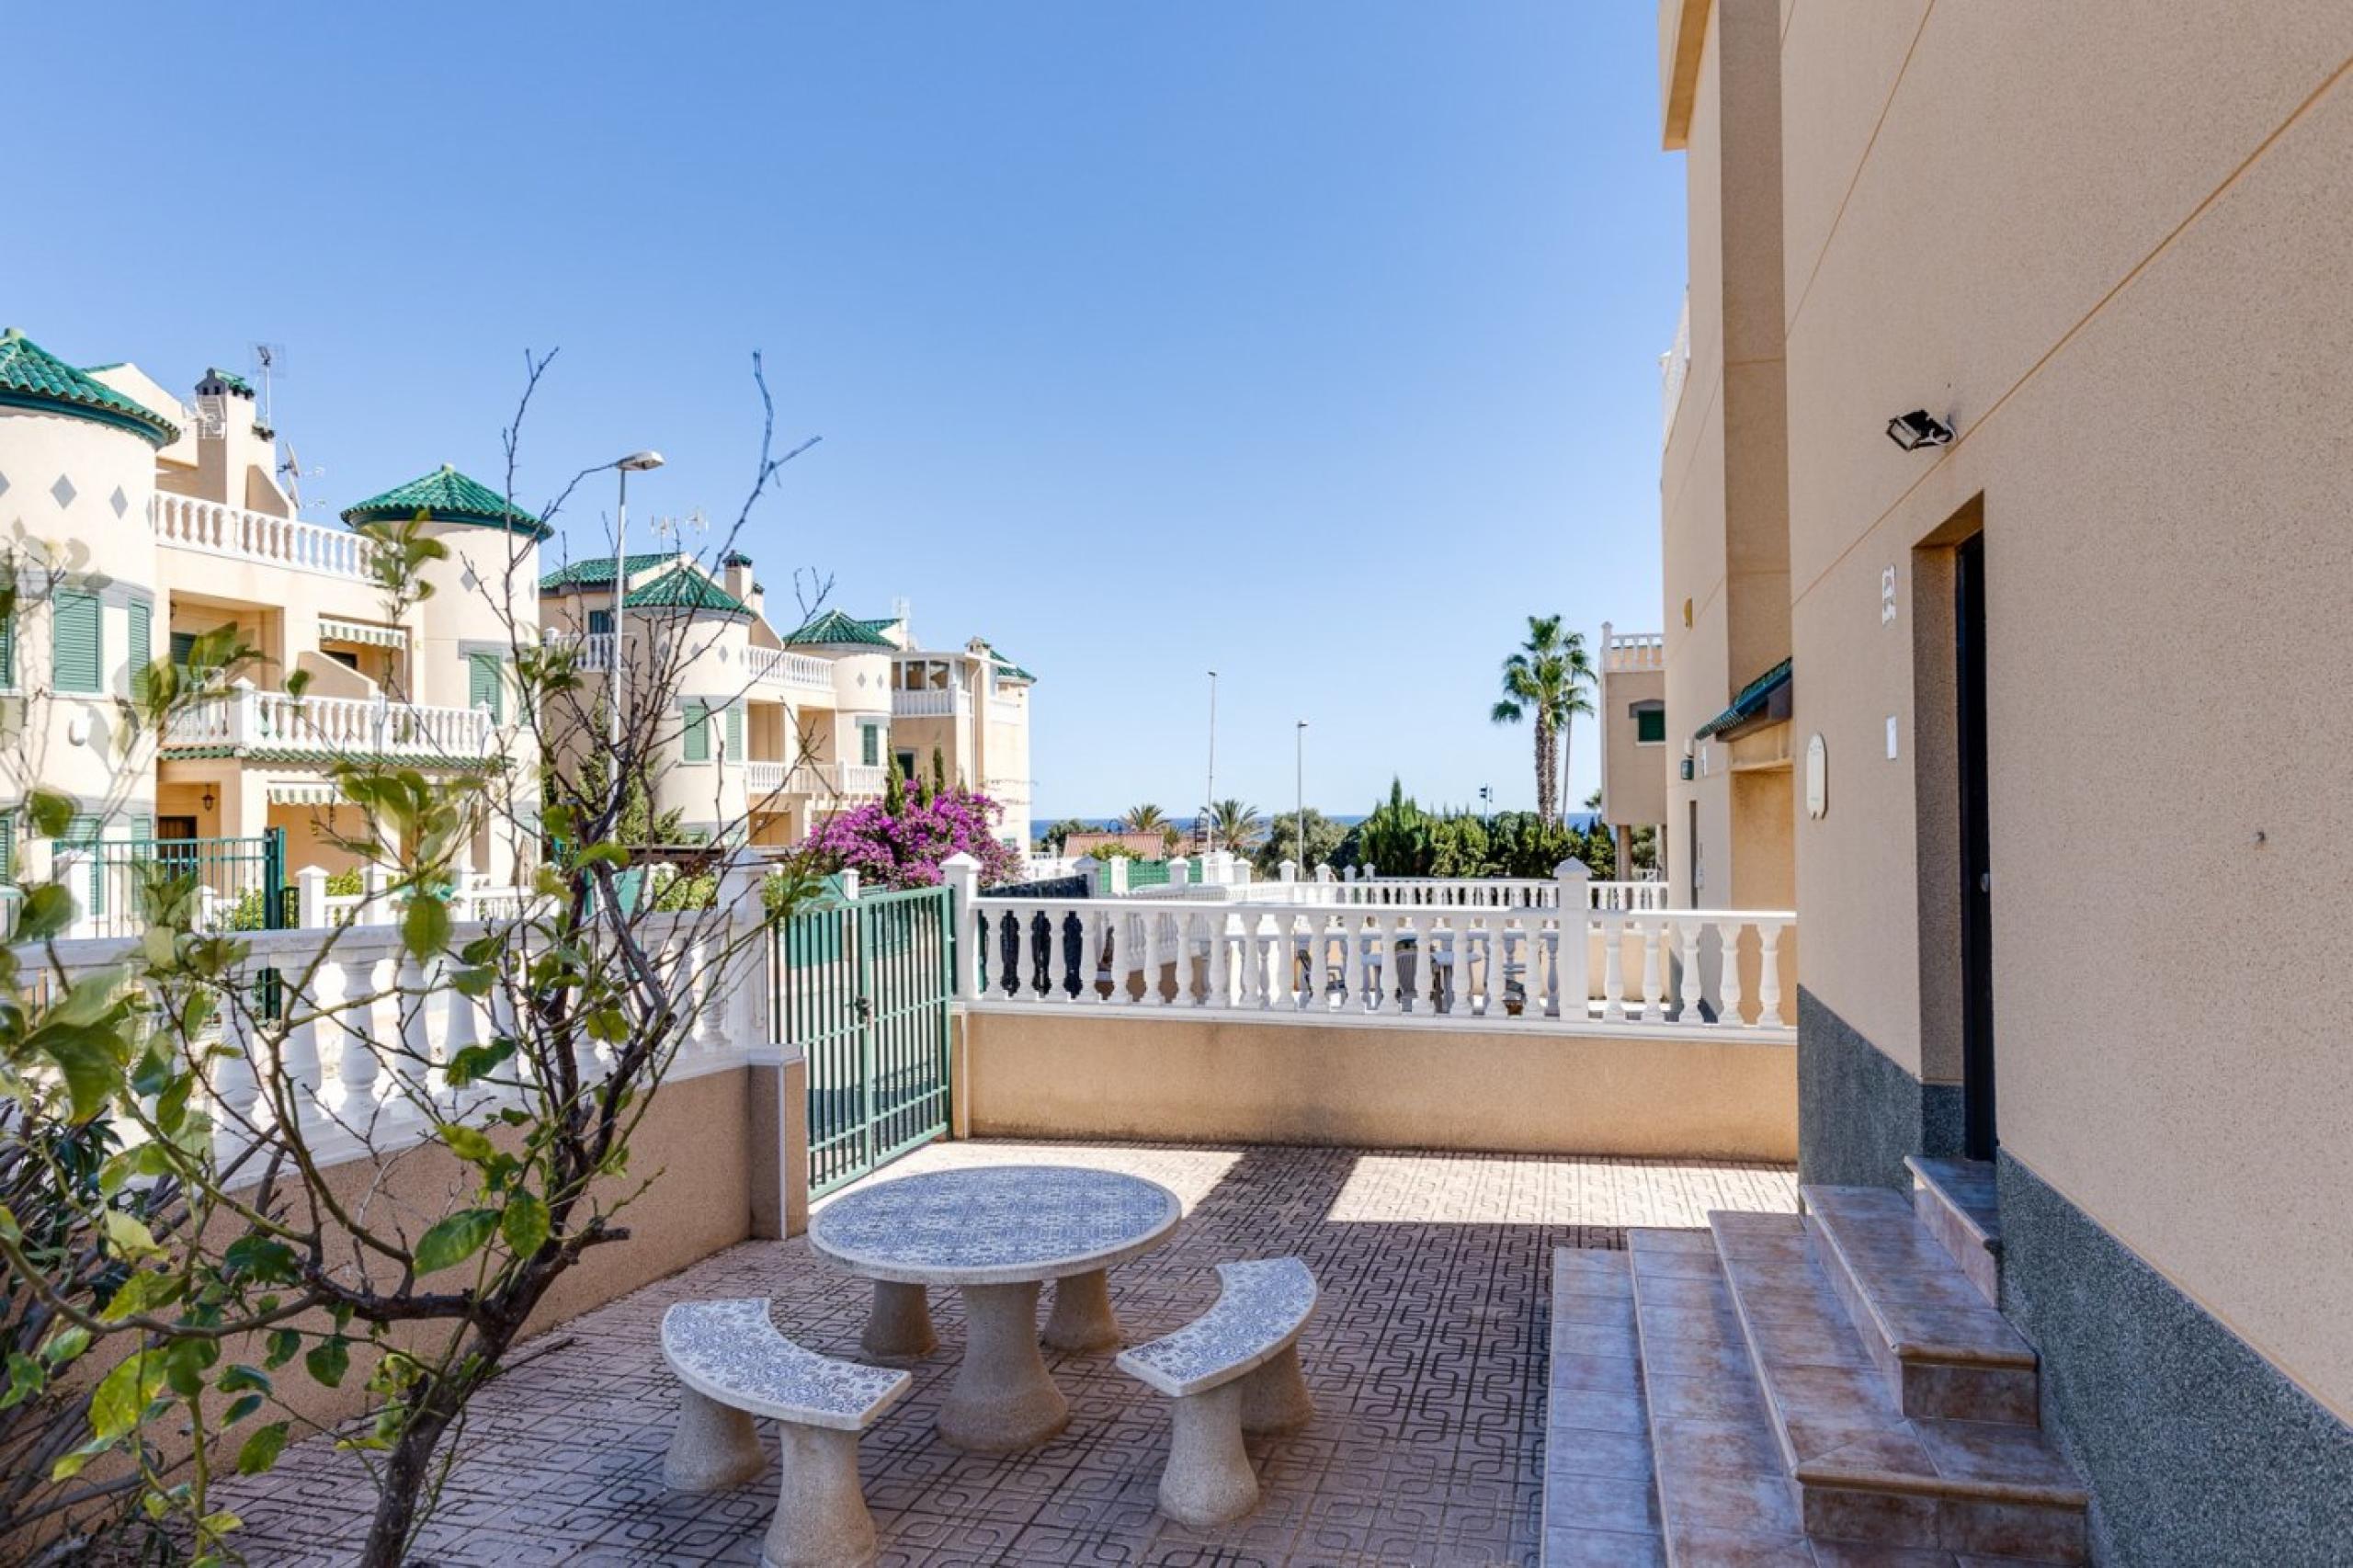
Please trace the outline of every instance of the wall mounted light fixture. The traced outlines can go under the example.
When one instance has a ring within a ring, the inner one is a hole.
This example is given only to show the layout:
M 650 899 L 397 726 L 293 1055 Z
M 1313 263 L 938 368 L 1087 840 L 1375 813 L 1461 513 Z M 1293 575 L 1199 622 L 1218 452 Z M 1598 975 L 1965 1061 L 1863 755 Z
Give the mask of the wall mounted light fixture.
M 1914 451 L 1925 447 L 1941 447 L 1949 445 L 1955 438 L 1953 428 L 1921 409 L 1890 419 L 1886 428 L 1889 437 L 1904 451 Z

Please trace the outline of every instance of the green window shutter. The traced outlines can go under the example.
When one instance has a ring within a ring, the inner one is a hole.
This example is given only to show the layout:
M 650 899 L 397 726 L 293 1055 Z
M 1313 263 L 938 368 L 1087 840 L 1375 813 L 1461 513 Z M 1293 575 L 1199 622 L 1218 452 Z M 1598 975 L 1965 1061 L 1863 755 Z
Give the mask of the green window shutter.
M 72 590 L 55 593 L 51 604 L 55 688 L 62 692 L 96 694 L 101 690 L 103 667 L 100 599 L 94 594 Z
M 0 617 L 0 690 L 10 689 L 16 686 L 14 612 L 12 608 L 7 614 Z
M 689 763 L 707 763 L 710 759 L 710 709 L 707 701 L 690 699 L 685 705 L 686 723 L 684 733 L 684 760 Z
M 142 699 L 145 689 L 145 671 L 153 657 L 152 647 L 153 606 L 149 600 L 134 598 L 128 604 L 128 654 L 131 692 L 134 699 Z
M 608 609 L 591 609 L 587 616 L 587 634 L 594 636 L 610 635 L 612 629 L 612 612 Z
M 739 702 L 730 706 L 726 711 L 725 745 L 726 755 L 730 760 L 740 760 L 743 755 L 745 717 L 745 706 Z
M 77 814 L 71 818 L 64 833 L 56 842 L 62 846 L 84 846 L 95 848 L 101 843 L 103 818 L 95 814 Z M 102 852 L 94 852 L 88 859 L 89 895 L 85 913 L 94 917 L 106 914 L 106 875 Z
M 176 668 L 183 672 L 188 669 L 198 634 L 188 632 L 172 632 L 169 639 L 170 659 Z
M 488 707 L 495 722 L 503 723 L 503 687 L 501 656 L 494 653 L 476 653 L 469 655 L 469 707 Z
M 0 883 L 12 883 L 14 880 L 14 867 L 13 860 L 16 827 L 16 813 L 12 811 L 0 812 Z
M 1663 743 L 1665 737 L 1665 714 L 1663 707 L 1637 708 L 1634 715 L 1637 727 L 1637 741 L 1641 744 Z
M 880 765 L 881 742 L 881 731 L 879 725 L 861 725 L 861 749 L 862 766 L 875 767 Z

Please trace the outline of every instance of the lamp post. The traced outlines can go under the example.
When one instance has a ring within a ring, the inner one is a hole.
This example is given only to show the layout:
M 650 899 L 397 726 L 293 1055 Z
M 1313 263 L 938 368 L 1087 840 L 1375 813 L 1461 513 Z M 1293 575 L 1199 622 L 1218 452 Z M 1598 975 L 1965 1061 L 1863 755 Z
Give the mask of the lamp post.
M 626 562 L 627 481 L 631 472 L 650 471 L 663 466 L 665 459 L 658 452 L 648 449 L 631 454 L 610 464 L 619 473 L 619 496 L 616 521 L 611 621 L 613 642 L 610 669 L 609 739 L 614 752 L 617 768 L 623 727 L 623 714 L 626 699 L 626 676 L 623 664 Z
M 1309 722 L 1303 719 L 1297 722 L 1295 731 L 1295 846 L 1300 874 L 1303 876 L 1308 872 L 1304 847 L 1303 755 L 1304 733 Z
M 1214 778 L 1218 671 L 1212 669 L 1207 672 L 1210 684 L 1209 732 L 1207 792 L 1203 808 L 1208 826 L 1207 845 L 1211 853 L 1216 850 L 1216 835 Z
M 1492 790 L 1490 786 L 1481 785 L 1479 794 L 1482 803 L 1483 826 L 1491 826 L 1492 812 Z

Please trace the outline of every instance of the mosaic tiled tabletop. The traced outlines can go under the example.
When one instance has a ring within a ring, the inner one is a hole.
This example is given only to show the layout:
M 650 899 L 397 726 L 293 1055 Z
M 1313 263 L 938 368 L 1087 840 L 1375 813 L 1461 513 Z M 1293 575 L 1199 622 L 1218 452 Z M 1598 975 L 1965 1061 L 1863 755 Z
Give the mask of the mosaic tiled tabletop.
M 881 1565 L 1153 1564 L 1174 1568 L 1535 1563 L 1537 1551 L 1551 1248 L 1621 1245 L 1628 1226 L 1699 1227 L 1709 1209 L 1795 1210 L 1794 1176 L 1784 1167 L 1278 1148 L 1062 1145 L 983 1142 L 923 1149 L 885 1175 L 978 1164 L 1074 1164 L 1130 1171 L 1176 1191 L 1188 1215 L 1171 1244 L 1111 1271 L 1111 1293 L 1131 1344 L 1174 1331 L 1217 1300 L 1217 1262 L 1295 1254 L 1313 1267 L 1323 1296 L 1300 1346 L 1319 1419 L 1301 1434 L 1249 1440 L 1265 1494 L 1255 1515 L 1215 1531 L 1194 1531 L 1159 1517 L 1154 1497 L 1168 1439 L 1166 1402 L 1099 1355 L 1047 1354 L 1074 1414 L 1068 1430 L 1037 1450 L 1002 1458 L 961 1453 L 938 1441 L 931 1426 L 961 1353 L 961 1311 L 954 1291 L 934 1293 L 940 1349 L 914 1367 L 915 1388 L 863 1437 L 860 1469 L 880 1534 Z M 678 1299 L 772 1296 L 778 1323 L 813 1351 L 856 1358 L 871 1288 L 823 1264 L 800 1242 L 748 1242 L 563 1325 L 476 1401 L 462 1463 L 415 1559 L 442 1565 L 755 1563 L 774 1498 L 774 1475 L 710 1496 L 667 1493 L 660 1476 L 676 1400 L 656 1343 L 663 1311 Z M 348 1459 L 318 1438 L 290 1449 L 276 1473 L 222 1490 L 244 1520 L 249 1562 L 294 1568 L 348 1562 L 369 1500 Z

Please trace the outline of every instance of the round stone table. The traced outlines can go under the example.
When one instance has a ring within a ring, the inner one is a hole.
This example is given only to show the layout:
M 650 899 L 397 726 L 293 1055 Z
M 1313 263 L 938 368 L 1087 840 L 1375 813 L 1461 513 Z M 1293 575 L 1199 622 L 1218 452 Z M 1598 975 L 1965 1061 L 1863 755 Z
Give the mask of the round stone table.
M 812 1249 L 847 1271 L 876 1281 L 874 1304 L 863 1342 L 870 1353 L 886 1357 L 919 1356 L 933 1347 L 926 1290 L 951 1285 L 962 1290 L 967 1320 L 967 1351 L 937 1424 L 942 1438 L 958 1448 L 986 1452 L 1012 1451 L 1042 1443 L 1066 1426 L 1069 1408 L 1040 1356 L 1035 1308 L 1042 1282 L 1056 1281 L 1055 1302 L 1043 1338 L 1057 1349 L 1104 1350 L 1122 1343 L 1108 1298 L 1105 1270 L 1163 1244 L 1176 1226 L 1182 1208 L 1176 1195 L 1154 1182 L 1090 1167 L 1008 1165 L 937 1172 L 885 1181 L 831 1199 L 813 1217 L 808 1233 Z

